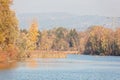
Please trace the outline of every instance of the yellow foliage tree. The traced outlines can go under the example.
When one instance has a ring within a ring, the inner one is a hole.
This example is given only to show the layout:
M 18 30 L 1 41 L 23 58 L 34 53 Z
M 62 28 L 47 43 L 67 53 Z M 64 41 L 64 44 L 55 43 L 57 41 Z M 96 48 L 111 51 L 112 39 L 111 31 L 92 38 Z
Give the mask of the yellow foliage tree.
M 7 47 L 10 43 L 11 44 L 15 45 L 16 40 L 18 36 L 18 21 L 15 15 L 15 12 L 10 9 L 10 4 L 11 6 L 12 2 L 11 0 L 0 0 L 0 46 L 3 48 Z
M 27 36 L 28 40 L 27 41 L 27 48 L 28 50 L 32 50 L 36 49 L 36 45 L 38 38 L 39 33 L 38 32 L 38 24 L 36 20 L 34 21 L 33 21 L 29 29 Z

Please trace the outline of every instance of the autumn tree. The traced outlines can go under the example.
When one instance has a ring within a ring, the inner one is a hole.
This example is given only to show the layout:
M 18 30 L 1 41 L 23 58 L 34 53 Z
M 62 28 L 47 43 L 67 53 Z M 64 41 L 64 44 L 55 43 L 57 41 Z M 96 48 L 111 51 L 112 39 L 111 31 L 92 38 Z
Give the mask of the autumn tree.
M 53 33 L 51 33 L 53 32 L 49 30 L 47 31 L 48 30 L 43 30 L 41 34 L 41 38 L 40 49 L 43 50 L 48 51 L 52 50 L 53 40 L 54 42 L 55 37 Z
M 17 40 L 17 45 L 19 49 L 18 53 L 19 52 L 18 56 L 19 60 L 21 58 L 25 58 L 26 57 L 27 49 L 27 44 L 28 38 L 27 37 L 28 31 L 24 29 L 22 30 L 20 30 L 18 39 Z
M 83 31 L 79 32 L 78 36 L 79 34 L 79 53 L 83 54 L 85 50 L 85 46 L 88 40 L 88 32 L 86 31 Z
M 115 38 L 114 42 L 115 40 L 114 44 L 114 48 L 113 46 L 114 50 L 112 55 L 120 56 L 118 55 L 120 55 L 119 51 L 120 53 L 120 28 L 117 28 L 114 35 L 115 36 L 114 40 Z
M 19 32 L 18 25 L 18 21 L 16 17 L 15 12 L 10 9 L 10 5 L 11 7 L 12 1 L 10 0 L 0 0 L 0 47 L 4 50 L 9 52 L 7 52 L 8 56 L 9 57 L 10 57 L 17 54 L 14 54 L 18 51 L 14 51 L 18 49 L 14 49 L 18 46 L 16 46 L 16 42 L 18 35 L 18 30 Z
M 36 43 L 36 44 L 37 47 L 35 48 L 40 49 L 41 44 L 41 40 L 42 34 L 40 30 L 38 32 L 38 39 Z
M 113 33 L 111 29 L 105 28 L 101 26 L 94 26 L 90 28 L 89 27 L 88 34 L 89 32 L 89 37 L 87 43 L 86 44 L 86 48 L 85 52 L 89 53 L 87 54 L 100 55 L 110 55 L 112 51 L 112 48 L 113 44 L 112 46 L 113 41 L 113 37 L 110 36 L 113 34 Z
M 28 50 L 32 50 L 36 49 L 37 45 L 36 46 L 38 39 L 39 34 L 38 31 L 38 24 L 36 20 L 34 20 L 31 25 L 28 31 L 27 38 L 28 38 L 27 43 L 27 48 Z
M 0 44 L 3 48 L 9 44 L 15 44 L 16 38 L 17 40 L 18 32 L 18 22 L 15 15 L 15 12 L 10 9 L 10 5 L 12 4 L 11 0 L 0 0 Z

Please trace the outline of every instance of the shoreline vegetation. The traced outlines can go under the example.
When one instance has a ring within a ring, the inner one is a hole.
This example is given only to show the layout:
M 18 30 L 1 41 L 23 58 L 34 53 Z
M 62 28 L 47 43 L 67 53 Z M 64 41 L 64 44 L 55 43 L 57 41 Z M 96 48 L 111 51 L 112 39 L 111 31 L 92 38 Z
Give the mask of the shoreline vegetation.
M 23 60 L 23 61 L 27 59 L 38 58 L 66 58 L 67 56 L 67 54 L 78 54 L 78 51 L 43 51 L 36 50 L 32 51 L 28 51 L 26 55 L 23 57 L 19 58 L 19 57 L 15 59 L 15 57 L 13 60 L 8 58 L 10 57 L 6 54 L 8 53 L 2 52 L 0 52 L 0 63 L 9 63 L 17 61 L 19 61 Z
M 20 29 L 18 26 L 19 21 L 17 18 L 15 13 L 10 7 L 12 4 L 12 0 L 0 0 L 0 63 L 3 62 L 7 62 L 9 63 L 15 60 L 19 60 L 29 58 L 30 58 L 32 54 L 33 57 L 44 58 L 65 58 L 67 54 L 77 53 L 78 54 L 92 55 L 109 56 L 120 56 L 120 28 L 114 29 L 107 28 L 103 26 L 97 25 L 89 27 L 87 30 L 83 31 L 77 31 L 77 30 L 73 28 L 69 29 L 62 27 L 59 26 L 55 28 L 48 30 L 42 30 L 42 31 L 38 29 L 39 25 L 38 24 L 37 19 L 33 19 L 33 20 L 30 26 L 28 26 L 28 29 Z
M 67 56 L 67 54 L 78 54 L 78 51 L 41 51 L 37 50 L 35 51 L 31 51 L 30 54 L 32 58 L 66 58 Z

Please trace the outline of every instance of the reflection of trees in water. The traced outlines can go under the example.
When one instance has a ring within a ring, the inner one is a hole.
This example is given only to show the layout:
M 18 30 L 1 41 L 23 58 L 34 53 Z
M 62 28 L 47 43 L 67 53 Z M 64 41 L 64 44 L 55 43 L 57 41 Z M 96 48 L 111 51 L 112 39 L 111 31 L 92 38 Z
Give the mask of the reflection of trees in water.
M 15 62 L 8 62 L 4 63 L 0 63 L 0 70 L 7 69 L 9 69 L 17 67 L 17 63 Z
M 27 67 L 34 68 L 36 68 L 38 66 L 38 62 L 36 60 L 32 59 L 28 58 L 30 59 L 27 59 L 26 63 L 27 61 Z

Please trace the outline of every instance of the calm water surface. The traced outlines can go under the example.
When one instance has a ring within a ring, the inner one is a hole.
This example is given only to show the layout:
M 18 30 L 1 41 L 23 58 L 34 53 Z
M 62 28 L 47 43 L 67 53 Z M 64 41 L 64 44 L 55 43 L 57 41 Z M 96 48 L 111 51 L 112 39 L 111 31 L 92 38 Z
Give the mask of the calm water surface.
M 16 67 L 3 70 L 0 70 L 0 80 L 120 80 L 120 57 L 107 56 L 107 57 L 90 56 L 82 55 L 67 55 L 69 56 L 65 59 L 35 59 L 27 60 L 26 62 L 22 62 L 16 63 Z

